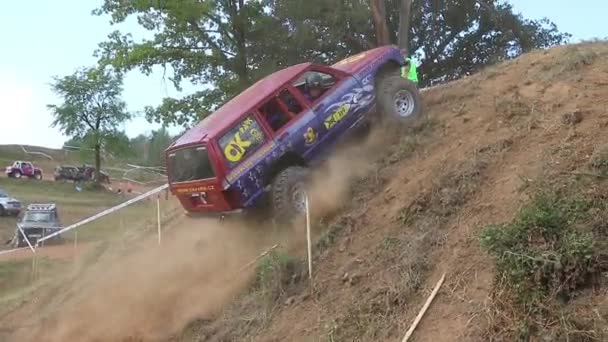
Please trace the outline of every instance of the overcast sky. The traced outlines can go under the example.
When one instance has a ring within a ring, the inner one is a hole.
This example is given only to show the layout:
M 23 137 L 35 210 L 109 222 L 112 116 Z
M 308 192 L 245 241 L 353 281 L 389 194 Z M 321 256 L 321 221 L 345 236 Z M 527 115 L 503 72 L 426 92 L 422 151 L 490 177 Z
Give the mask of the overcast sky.
M 60 102 L 50 90 L 49 83 L 54 75 L 62 76 L 72 73 L 77 67 L 93 65 L 96 61 L 92 54 L 99 42 L 104 41 L 108 33 L 116 29 L 109 24 L 107 17 L 92 16 L 90 11 L 101 5 L 102 0 L 31 0 L 27 1 L 4 1 L 0 15 L 0 131 L 0 144 L 25 144 L 59 148 L 67 138 L 56 129 L 49 126 L 53 120 L 45 105 Z M 575 2 L 562 0 L 510 0 L 516 10 L 523 13 L 526 18 L 539 18 L 546 16 L 557 24 L 559 29 L 573 34 L 573 40 L 608 37 L 608 28 L 605 24 L 608 11 L 608 0 L 580 0 Z M 147 105 L 157 105 L 165 96 L 181 96 L 169 83 L 163 81 L 162 71 L 158 70 L 153 76 L 144 76 L 135 71 L 130 73 L 125 80 L 123 95 L 131 111 L 138 111 Z M 130 137 L 158 128 L 139 117 L 123 126 Z M 136 38 L 146 33 L 132 20 L 119 28 L 124 32 L 132 32 Z

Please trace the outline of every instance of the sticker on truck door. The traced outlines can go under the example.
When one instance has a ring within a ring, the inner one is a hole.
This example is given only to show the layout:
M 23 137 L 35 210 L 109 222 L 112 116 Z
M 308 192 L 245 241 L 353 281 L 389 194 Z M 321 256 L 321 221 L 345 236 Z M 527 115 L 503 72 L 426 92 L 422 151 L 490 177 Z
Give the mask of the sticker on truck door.
M 222 152 L 231 169 L 239 163 L 239 162 L 259 148 L 266 140 L 263 130 L 259 124 L 251 114 L 238 124 L 219 139 L 219 144 Z
M 350 108 L 350 104 L 346 103 L 341 106 L 334 112 L 327 117 L 324 121 L 324 125 L 327 130 L 331 129 L 333 127 L 345 117 L 348 113 Z

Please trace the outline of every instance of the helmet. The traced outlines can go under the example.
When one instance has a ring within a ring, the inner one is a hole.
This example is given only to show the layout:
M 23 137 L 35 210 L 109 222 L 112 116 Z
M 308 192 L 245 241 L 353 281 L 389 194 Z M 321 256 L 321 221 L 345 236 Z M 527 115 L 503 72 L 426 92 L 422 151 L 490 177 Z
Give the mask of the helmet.
M 322 85 L 322 77 L 317 73 L 313 73 L 306 78 L 306 85 L 308 89 L 319 87 L 323 86 Z

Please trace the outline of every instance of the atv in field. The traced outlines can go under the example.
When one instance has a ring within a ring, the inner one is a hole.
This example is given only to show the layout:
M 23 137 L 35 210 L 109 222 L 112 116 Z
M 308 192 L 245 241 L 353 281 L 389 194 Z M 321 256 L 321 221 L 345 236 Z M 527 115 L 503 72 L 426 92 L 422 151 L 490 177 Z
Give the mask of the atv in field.
M 330 66 L 307 63 L 295 65 L 268 75 L 225 104 L 185 133 L 165 150 L 170 189 L 188 213 L 217 214 L 223 215 L 260 207 L 269 202 L 272 216 L 280 222 L 287 222 L 304 212 L 305 195 L 311 167 L 325 160 L 332 149 L 342 139 L 361 128 L 371 125 L 407 125 L 421 116 L 422 110 L 417 80 L 410 77 L 412 69 L 402 51 L 393 46 L 384 46 L 355 55 Z
M 5 171 L 6 175 L 10 178 L 17 178 L 27 177 L 31 179 L 35 179 L 40 180 L 43 178 L 43 174 L 42 169 L 35 167 L 32 162 L 26 161 L 15 161 L 11 166 L 7 166 Z
M 22 205 L 20 201 L 16 199 L 11 197 L 8 193 L 1 189 L 0 190 L 0 216 L 12 215 L 13 216 L 18 216 L 22 209 Z
M 12 241 L 16 247 L 28 246 L 22 234 L 19 230 L 19 226 L 23 231 L 32 245 L 36 244 L 38 240 L 62 229 L 62 225 L 58 213 L 56 206 L 53 202 L 48 204 L 32 204 L 28 205 L 24 214 L 20 221 L 17 224 L 18 226 Z M 58 243 L 63 239 L 58 235 L 46 241 Z

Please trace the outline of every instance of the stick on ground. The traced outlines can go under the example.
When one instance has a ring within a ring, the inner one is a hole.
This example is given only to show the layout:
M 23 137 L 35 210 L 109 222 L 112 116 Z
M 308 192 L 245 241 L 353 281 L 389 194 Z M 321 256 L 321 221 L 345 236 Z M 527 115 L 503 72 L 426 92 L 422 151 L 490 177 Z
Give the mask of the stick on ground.
M 433 291 L 425 303 L 423 307 L 416 318 L 414 322 L 410 328 L 407 332 L 402 341 L 403 342 L 407 342 L 408 340 L 411 336 L 414 330 L 418 324 L 433 300 L 442 284 L 445 278 L 445 273 L 444 273 L 441 278 L 436 285 Z

